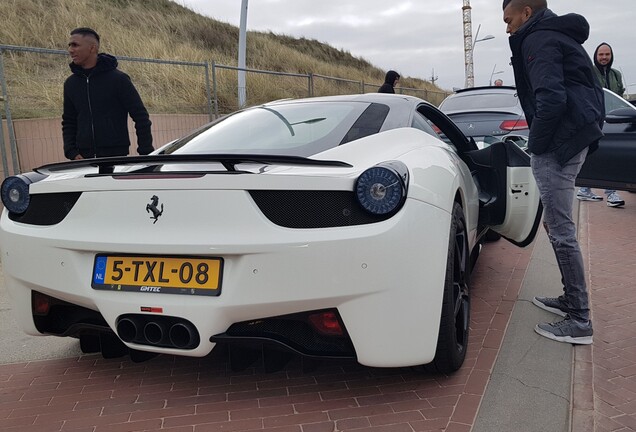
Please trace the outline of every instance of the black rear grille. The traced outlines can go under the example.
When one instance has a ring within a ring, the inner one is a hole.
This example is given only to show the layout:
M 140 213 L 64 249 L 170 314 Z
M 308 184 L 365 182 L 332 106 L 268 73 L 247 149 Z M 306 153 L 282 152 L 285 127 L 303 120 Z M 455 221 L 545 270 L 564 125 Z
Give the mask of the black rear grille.
M 316 228 L 339 227 L 368 224 L 386 220 L 389 216 L 378 216 L 368 213 L 361 207 L 352 191 L 318 191 L 296 190 L 251 190 L 250 194 L 261 211 L 272 223 L 283 227 L 300 229 L 309 228 Z
M 25 213 L 19 214 L 9 213 L 9 218 L 14 221 L 27 224 L 45 226 L 53 225 L 59 223 L 66 217 L 81 195 L 81 192 L 70 192 L 66 193 L 35 194 L 30 196 L 31 201 Z
M 226 332 L 227 337 L 253 338 L 266 339 L 279 342 L 304 355 L 311 356 L 346 357 L 355 357 L 355 351 L 348 336 L 328 336 L 317 334 L 307 322 L 290 318 L 278 317 L 233 324 Z
M 99 312 L 42 294 L 32 290 L 32 302 L 35 304 L 36 297 L 47 298 L 50 307 L 47 313 L 43 315 L 33 312 L 33 318 L 36 329 L 41 333 L 62 336 L 78 336 L 83 332 L 90 331 L 87 329 L 98 329 L 106 331 L 110 331 L 108 324 Z

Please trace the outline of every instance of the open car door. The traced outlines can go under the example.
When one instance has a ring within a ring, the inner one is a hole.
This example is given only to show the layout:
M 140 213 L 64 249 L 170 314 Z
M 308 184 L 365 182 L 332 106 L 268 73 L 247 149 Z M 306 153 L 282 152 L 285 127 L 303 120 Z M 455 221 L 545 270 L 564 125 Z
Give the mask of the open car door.
M 417 110 L 423 115 L 440 131 L 440 136 L 455 147 L 459 155 L 471 171 L 474 181 L 478 188 L 480 205 L 479 214 L 479 231 L 483 236 L 489 228 L 500 234 L 515 245 L 522 247 L 531 243 L 536 235 L 542 214 L 539 191 L 531 171 L 530 156 L 511 140 L 506 142 L 498 141 L 480 150 L 472 138 L 467 138 L 449 118 L 436 108 L 428 105 L 421 105 Z
M 487 147 L 466 153 L 469 164 L 480 190 L 480 225 L 496 232 L 514 244 L 521 247 L 526 246 L 534 240 L 539 226 L 542 214 L 542 208 L 539 191 L 532 173 L 529 155 L 512 142 L 497 142 Z

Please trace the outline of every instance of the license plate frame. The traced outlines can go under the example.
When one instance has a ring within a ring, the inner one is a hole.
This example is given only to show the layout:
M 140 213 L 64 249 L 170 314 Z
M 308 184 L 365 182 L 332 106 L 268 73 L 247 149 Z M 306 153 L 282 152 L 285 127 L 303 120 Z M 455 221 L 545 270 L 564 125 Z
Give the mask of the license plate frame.
M 91 287 L 96 290 L 190 295 L 217 296 L 221 295 L 224 261 L 221 257 L 161 255 L 129 254 L 109 254 L 101 253 L 95 255 L 91 281 Z

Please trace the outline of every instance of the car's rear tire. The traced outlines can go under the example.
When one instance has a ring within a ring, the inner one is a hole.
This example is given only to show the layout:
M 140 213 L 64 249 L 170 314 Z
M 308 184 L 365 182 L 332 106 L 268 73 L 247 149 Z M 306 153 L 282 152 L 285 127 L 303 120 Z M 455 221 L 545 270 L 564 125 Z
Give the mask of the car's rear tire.
M 469 282 L 470 276 L 468 238 L 464 214 L 461 206 L 456 202 L 453 208 L 447 257 L 447 264 L 439 332 L 435 357 L 431 363 L 425 366 L 425 369 L 431 372 L 448 374 L 454 372 L 460 368 L 464 361 L 467 349 L 470 319 L 470 297 Z

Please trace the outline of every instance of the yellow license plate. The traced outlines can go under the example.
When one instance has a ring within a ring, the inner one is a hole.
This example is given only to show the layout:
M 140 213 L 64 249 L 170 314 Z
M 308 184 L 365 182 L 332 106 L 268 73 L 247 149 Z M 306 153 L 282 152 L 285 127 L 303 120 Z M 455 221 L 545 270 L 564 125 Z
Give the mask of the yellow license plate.
M 223 262 L 222 258 L 186 257 L 128 256 L 112 256 L 99 254 L 95 258 L 92 282 L 92 288 L 104 290 L 180 294 L 209 295 L 214 296 L 220 294 Z

